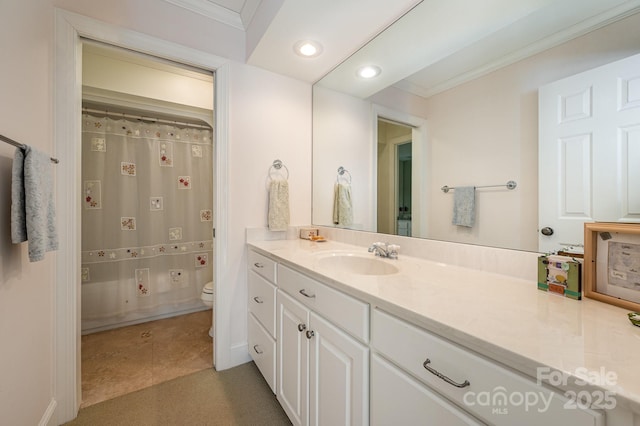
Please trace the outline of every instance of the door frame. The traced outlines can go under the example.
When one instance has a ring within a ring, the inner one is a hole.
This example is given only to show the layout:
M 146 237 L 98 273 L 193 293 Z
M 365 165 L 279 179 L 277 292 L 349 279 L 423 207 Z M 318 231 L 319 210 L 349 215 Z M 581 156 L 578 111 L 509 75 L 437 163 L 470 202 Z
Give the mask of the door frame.
M 430 156 L 429 141 L 427 131 L 427 120 L 422 117 L 414 116 L 405 112 L 395 110 L 373 103 L 372 112 L 372 160 L 374 173 L 372 178 L 377 188 L 377 143 L 378 139 L 377 124 L 379 119 L 390 120 L 412 128 L 412 191 L 412 236 L 424 237 L 428 235 L 428 210 L 430 194 L 430 174 L 428 168 L 430 164 Z M 373 218 L 373 223 L 377 223 L 377 189 L 373 193 L 372 209 L 376 213 Z
M 230 65 L 227 59 L 171 42 L 103 22 L 55 7 L 54 88 L 53 97 L 54 151 L 61 164 L 56 170 L 55 192 L 58 215 L 58 233 L 62 235 L 56 261 L 54 300 L 52 356 L 54 363 L 52 382 L 56 408 L 55 418 L 58 425 L 77 417 L 81 400 L 80 295 L 81 205 L 79 195 L 81 191 L 81 130 L 82 54 L 81 39 L 86 38 L 137 51 L 214 72 L 214 91 L 215 139 L 214 160 L 215 174 L 214 203 L 216 236 L 214 240 L 214 279 L 216 283 L 230 282 L 226 277 L 229 273 L 227 254 L 228 238 L 228 193 L 228 147 L 229 83 Z M 230 368 L 232 361 L 229 329 L 231 293 L 223 285 L 215 285 L 214 358 L 218 369 Z
M 399 141 L 393 141 L 394 149 L 394 185 L 395 197 L 394 212 L 399 213 L 400 201 L 399 202 L 400 194 L 400 160 L 399 149 L 401 145 L 413 143 L 411 139 L 407 140 L 403 137 L 404 138 L 398 138 Z M 398 235 L 398 220 L 395 220 L 394 228 L 395 230 L 395 235 Z M 413 185 L 413 176 L 411 176 L 412 182 Z M 411 194 L 412 198 L 413 203 L 413 194 Z M 412 165 L 412 171 L 413 169 L 413 163 Z

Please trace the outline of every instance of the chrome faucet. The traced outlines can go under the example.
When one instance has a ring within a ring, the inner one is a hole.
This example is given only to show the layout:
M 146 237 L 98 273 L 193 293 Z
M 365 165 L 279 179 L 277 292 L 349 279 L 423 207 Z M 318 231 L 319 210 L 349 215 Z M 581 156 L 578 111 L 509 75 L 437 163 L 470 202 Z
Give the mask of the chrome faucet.
M 400 247 L 398 245 L 385 243 L 386 242 L 375 242 L 368 248 L 368 252 L 373 253 L 377 256 L 393 259 L 398 259 L 398 251 Z

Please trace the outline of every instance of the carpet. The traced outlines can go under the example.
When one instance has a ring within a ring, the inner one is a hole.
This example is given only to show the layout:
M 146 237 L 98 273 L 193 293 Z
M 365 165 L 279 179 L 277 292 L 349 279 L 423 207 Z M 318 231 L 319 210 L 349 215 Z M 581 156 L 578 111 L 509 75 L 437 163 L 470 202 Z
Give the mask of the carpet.
M 80 410 L 77 418 L 65 425 L 151 426 L 156 425 L 212 426 L 223 425 L 290 425 L 290 422 L 254 363 L 250 362 L 225 371 L 217 372 L 213 369 L 204 370 L 87 407 Z

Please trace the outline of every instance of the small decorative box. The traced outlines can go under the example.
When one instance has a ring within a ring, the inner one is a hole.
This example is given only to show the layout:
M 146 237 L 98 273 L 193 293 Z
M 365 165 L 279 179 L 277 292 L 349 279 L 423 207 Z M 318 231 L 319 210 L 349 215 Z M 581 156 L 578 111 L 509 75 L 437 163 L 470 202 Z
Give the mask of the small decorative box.
M 299 235 L 301 239 L 305 239 L 309 240 L 314 239 L 311 237 L 317 237 L 319 234 L 319 230 L 320 229 L 316 228 L 302 227 L 304 228 L 300 228 L 300 233 Z
M 550 255 L 548 256 L 540 256 L 538 259 L 538 289 L 555 293 L 578 300 L 581 300 L 582 295 L 581 290 L 581 263 L 571 257 Z

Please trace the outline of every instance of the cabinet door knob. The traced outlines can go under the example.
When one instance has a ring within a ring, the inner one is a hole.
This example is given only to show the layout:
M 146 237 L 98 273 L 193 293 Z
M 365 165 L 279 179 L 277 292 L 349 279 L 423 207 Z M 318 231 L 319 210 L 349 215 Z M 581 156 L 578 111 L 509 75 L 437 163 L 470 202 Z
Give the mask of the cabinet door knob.
M 299 332 L 304 332 L 302 331 L 306 330 L 306 325 L 304 323 L 300 323 L 299 325 L 298 323 L 298 328 Z
M 262 354 L 263 352 L 263 351 L 259 349 L 259 345 L 254 345 L 253 347 L 255 352 L 258 354 Z
M 253 299 L 256 303 L 260 304 L 264 303 L 260 298 L 256 296 L 256 297 L 253 298 Z
M 307 331 L 306 332 L 306 336 L 308 339 L 312 339 L 310 338 L 314 337 L 315 333 L 313 330 L 309 330 Z
M 301 289 L 299 292 L 299 293 L 308 298 L 314 298 L 316 297 L 315 294 L 311 294 L 306 291 L 306 289 Z
M 459 388 L 463 388 L 469 386 L 470 382 L 466 380 L 462 383 L 457 383 L 428 365 L 432 362 L 427 358 L 425 362 L 424 361 L 423 366 L 426 370 L 435 375 L 446 382 L 454 386 Z

